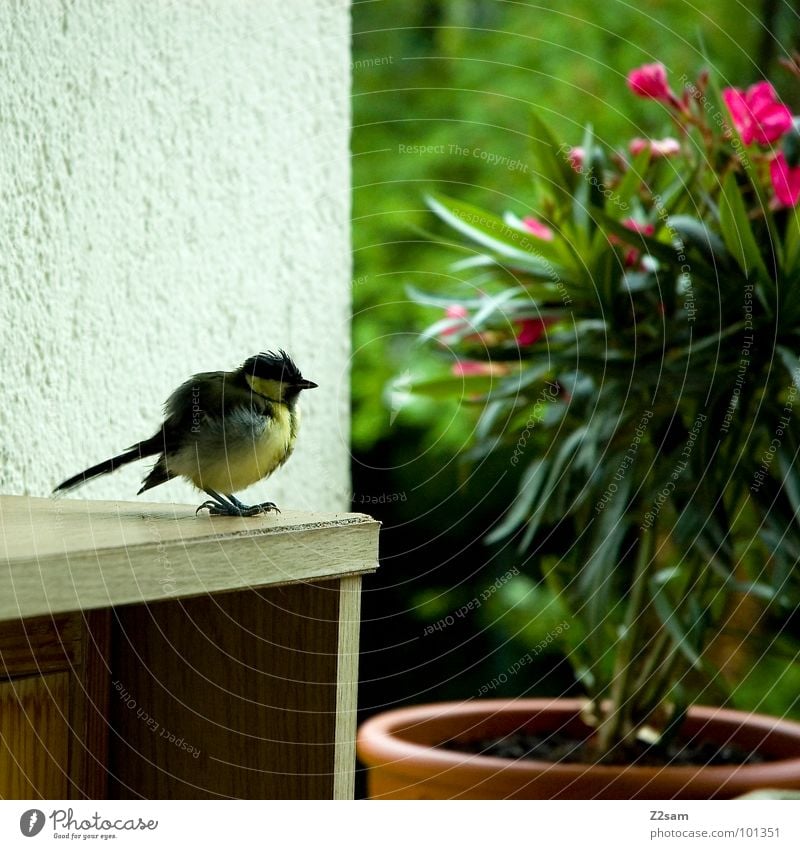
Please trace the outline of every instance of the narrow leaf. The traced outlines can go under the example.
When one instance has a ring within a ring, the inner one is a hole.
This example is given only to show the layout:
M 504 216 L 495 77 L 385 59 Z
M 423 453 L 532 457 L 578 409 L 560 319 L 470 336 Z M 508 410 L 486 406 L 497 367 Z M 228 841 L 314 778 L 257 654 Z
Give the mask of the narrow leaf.
M 632 198 L 637 192 L 644 178 L 651 159 L 651 153 L 649 144 L 630 162 L 624 176 L 620 182 L 616 190 L 616 200 L 621 204 L 628 204 Z
M 694 668 L 701 669 L 703 665 L 699 654 L 692 645 L 690 636 L 680 620 L 678 611 L 671 605 L 665 590 L 653 592 L 652 598 L 653 604 L 659 619 L 672 637 L 677 647 Z
M 789 373 L 792 381 L 797 389 L 800 389 L 800 360 L 794 352 L 784 346 L 780 345 L 775 347 L 784 365 Z
M 559 143 L 546 123 L 534 112 L 531 116 L 533 152 L 541 175 L 556 188 L 567 194 L 571 194 L 571 190 L 577 176 L 568 161 L 565 145 Z
M 531 543 L 547 512 L 548 502 L 556 487 L 561 481 L 565 467 L 578 449 L 585 435 L 585 427 L 579 427 L 565 439 L 550 466 L 550 470 L 546 485 L 542 489 L 537 503 L 534 507 L 524 535 L 520 544 L 520 550 L 524 551 Z
M 728 249 L 744 272 L 749 277 L 751 273 L 758 273 L 765 281 L 771 279 L 768 272 L 749 220 L 740 189 L 733 174 L 729 173 L 724 180 L 720 205 L 720 225 L 724 241 Z
M 459 232 L 476 242 L 510 259 L 522 260 L 535 265 L 546 265 L 548 258 L 558 261 L 558 256 L 548 241 L 534 238 L 510 226 L 499 217 L 477 207 L 439 195 L 430 195 L 425 199 L 428 205 L 436 215 Z M 553 269 L 552 274 L 558 275 L 557 269 Z
M 593 214 L 598 223 L 607 234 L 615 235 L 621 240 L 635 247 L 641 247 L 653 257 L 669 265 L 676 265 L 678 254 L 674 246 L 667 244 L 649 236 L 633 231 L 601 210 L 594 209 Z
M 543 459 L 536 459 L 528 466 L 521 480 L 517 496 L 501 522 L 486 537 L 486 543 L 492 544 L 501 540 L 516 530 L 527 518 L 534 500 L 537 496 L 544 482 L 548 469 L 548 462 Z

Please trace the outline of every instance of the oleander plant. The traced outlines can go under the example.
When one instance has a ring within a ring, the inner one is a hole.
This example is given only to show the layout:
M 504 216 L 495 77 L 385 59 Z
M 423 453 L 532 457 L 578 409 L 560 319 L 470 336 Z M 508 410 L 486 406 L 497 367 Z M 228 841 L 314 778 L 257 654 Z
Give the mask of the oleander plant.
M 644 747 L 665 748 L 678 732 L 688 707 L 694 700 L 725 702 L 736 683 L 725 671 L 742 652 L 754 663 L 771 650 L 798 604 L 800 476 L 797 470 L 800 375 L 800 123 L 769 81 L 720 90 L 710 73 L 671 82 L 659 63 L 636 68 L 626 78 L 632 97 L 649 98 L 671 124 L 666 138 L 600 141 L 587 126 L 579 145 L 561 143 L 537 114 L 532 117 L 532 179 L 521 172 L 515 211 L 481 209 L 435 193 L 427 201 L 463 254 L 454 267 L 463 276 L 458 291 L 412 294 L 440 314 L 422 335 L 430 358 L 441 363 L 441 373 L 404 387 L 421 395 L 455 395 L 476 411 L 473 439 L 465 454 L 473 465 L 500 451 L 519 482 L 517 494 L 488 542 L 516 548 L 538 583 L 566 614 L 565 651 L 586 696 L 584 717 L 593 730 L 589 758 L 600 762 L 628 762 Z

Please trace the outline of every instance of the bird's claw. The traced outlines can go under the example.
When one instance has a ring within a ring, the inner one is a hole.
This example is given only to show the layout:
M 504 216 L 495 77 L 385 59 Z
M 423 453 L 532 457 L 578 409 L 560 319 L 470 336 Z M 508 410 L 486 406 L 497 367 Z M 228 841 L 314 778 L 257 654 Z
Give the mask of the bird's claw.
M 233 505 L 225 505 L 212 501 L 206 501 L 197 508 L 196 515 L 203 509 L 207 509 L 210 515 L 239 517 L 249 515 Z
M 226 505 L 210 500 L 201 504 L 196 511 L 196 516 L 202 509 L 207 509 L 210 515 L 220 515 L 240 517 L 251 517 L 273 511 L 277 513 L 281 512 L 274 502 L 265 502 L 250 506 L 244 504 L 240 502 L 235 504 Z

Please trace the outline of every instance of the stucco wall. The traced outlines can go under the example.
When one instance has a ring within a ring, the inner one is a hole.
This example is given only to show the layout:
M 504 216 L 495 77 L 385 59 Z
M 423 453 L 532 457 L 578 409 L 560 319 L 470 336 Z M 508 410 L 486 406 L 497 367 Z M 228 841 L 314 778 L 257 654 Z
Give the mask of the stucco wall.
M 275 477 L 252 488 L 245 497 L 305 508 L 340 509 L 348 505 L 349 209 L 349 8 L 342 0 L 192 0 L 144 3 L 132 0 L 39 1 L 22 4 L 0 3 L 0 161 L 0 251 L 2 338 L 0 384 L 0 493 L 44 495 L 61 479 L 155 432 L 168 392 L 195 371 L 232 368 L 260 349 L 285 347 L 320 388 L 304 395 L 303 426 L 295 456 Z M 75 498 L 133 498 L 148 465 L 140 463 L 77 490 Z M 150 500 L 198 501 L 191 487 L 176 480 L 148 493 Z

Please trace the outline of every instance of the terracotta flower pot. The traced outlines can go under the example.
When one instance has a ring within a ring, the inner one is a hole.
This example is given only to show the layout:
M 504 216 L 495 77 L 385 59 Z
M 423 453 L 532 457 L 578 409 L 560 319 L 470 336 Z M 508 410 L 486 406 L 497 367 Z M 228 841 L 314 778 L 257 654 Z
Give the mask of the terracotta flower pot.
M 781 760 L 742 766 L 687 767 L 600 766 L 511 759 L 458 753 L 436 747 L 446 740 L 473 740 L 503 736 L 521 730 L 536 733 L 560 731 L 586 737 L 587 729 L 580 718 L 579 700 L 526 700 L 490 700 L 424 705 L 390 711 L 372 718 L 361 726 L 358 737 L 358 756 L 368 768 L 368 790 L 371 798 L 416 799 L 484 799 L 507 798 L 544 799 L 653 799 L 732 798 L 758 788 L 800 789 L 800 724 L 766 716 L 714 708 L 691 708 L 686 724 L 686 734 L 702 733 L 702 739 L 722 743 L 730 742 Z

